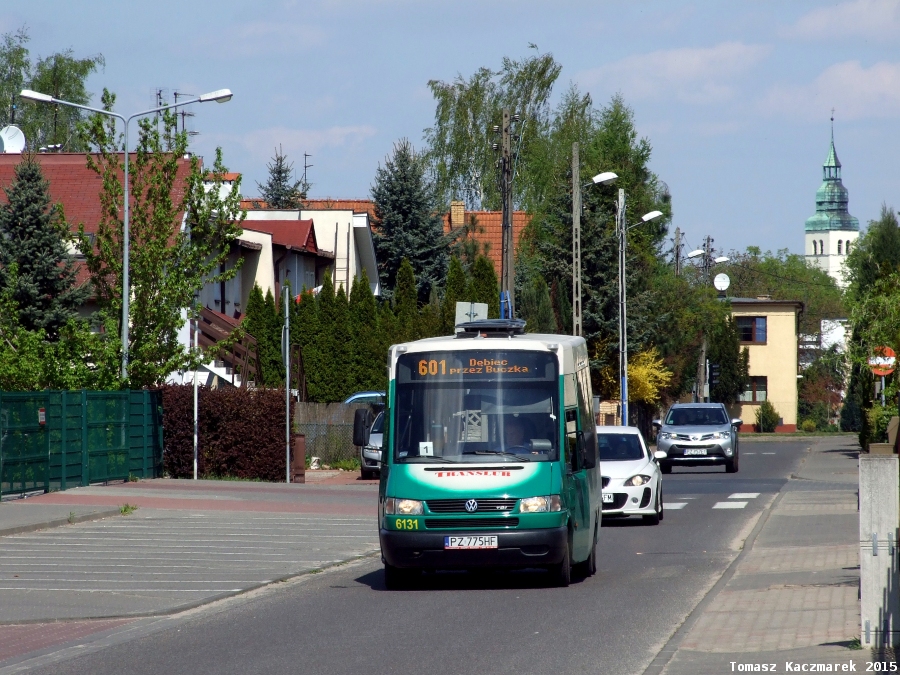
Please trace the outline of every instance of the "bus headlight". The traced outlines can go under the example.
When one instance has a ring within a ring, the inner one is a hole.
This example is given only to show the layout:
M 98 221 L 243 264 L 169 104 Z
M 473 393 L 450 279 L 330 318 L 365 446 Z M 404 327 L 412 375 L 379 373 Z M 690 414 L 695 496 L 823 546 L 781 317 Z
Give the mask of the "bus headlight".
M 519 510 L 522 513 L 558 512 L 561 511 L 561 503 L 559 495 L 552 495 L 548 496 L 539 496 L 520 499 Z
M 395 498 L 386 498 L 384 503 L 385 515 L 421 515 L 423 512 L 423 502 L 418 500 Z

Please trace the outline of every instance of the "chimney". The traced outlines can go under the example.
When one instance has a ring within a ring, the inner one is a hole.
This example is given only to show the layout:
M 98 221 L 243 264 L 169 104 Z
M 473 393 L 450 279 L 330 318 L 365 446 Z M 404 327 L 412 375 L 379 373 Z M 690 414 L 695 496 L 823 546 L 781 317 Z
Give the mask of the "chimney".
M 452 200 L 450 206 L 450 225 L 451 229 L 455 229 L 463 227 L 465 223 L 465 205 L 464 201 L 458 200 Z

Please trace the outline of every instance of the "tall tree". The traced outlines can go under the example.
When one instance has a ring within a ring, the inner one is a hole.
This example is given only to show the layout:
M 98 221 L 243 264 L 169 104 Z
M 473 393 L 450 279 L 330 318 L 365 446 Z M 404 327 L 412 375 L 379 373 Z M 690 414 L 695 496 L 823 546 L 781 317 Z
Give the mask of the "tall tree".
M 464 301 L 466 290 L 467 280 L 465 272 L 459 258 L 452 256 L 450 262 L 444 291 L 444 295 L 441 305 L 441 330 L 444 335 L 452 335 L 455 331 L 456 302 Z
M 21 122 L 21 116 L 19 110 L 20 100 L 19 93 L 23 89 L 30 76 L 30 62 L 29 51 L 26 45 L 29 39 L 27 28 L 22 27 L 14 32 L 8 32 L 0 36 L 0 90 L 0 127 Z
M 469 282 L 466 293 L 468 301 L 488 304 L 488 318 L 499 318 L 500 309 L 499 292 L 499 285 L 493 262 L 487 257 L 482 255 L 477 258 L 472 268 Z
M 136 154 L 130 165 L 130 311 L 129 380 L 132 388 L 161 384 L 171 372 L 193 368 L 205 358 L 200 352 L 186 349 L 179 341 L 179 331 L 185 322 L 185 310 L 197 311 L 197 297 L 205 284 L 229 280 L 239 271 L 239 265 L 224 269 L 231 243 L 239 236 L 245 213 L 241 210 L 239 179 L 229 192 L 222 189 L 226 168 L 219 148 L 211 169 L 204 169 L 197 156 L 191 156 L 187 170 L 179 169 L 187 150 L 187 133 L 178 133 L 174 114 L 165 113 L 161 130 L 149 120 L 141 120 Z M 85 129 L 85 138 L 97 151 L 87 156 L 88 167 L 101 177 L 101 218 L 94 243 L 81 231 L 81 247 L 101 307 L 113 317 L 121 317 L 123 241 L 121 164 L 122 157 L 111 118 L 94 115 Z M 105 109 L 111 109 L 116 98 L 105 90 L 102 98 Z
M 384 372 L 387 355 L 379 336 L 380 329 L 378 307 L 365 271 L 362 276 L 353 278 L 349 308 L 350 316 L 349 320 L 352 350 L 353 391 L 365 390 L 383 389 Z
M 44 179 L 38 159 L 32 154 L 26 154 L 15 168 L 14 182 L 6 189 L 7 203 L 0 206 L 0 283 L 10 284 L 11 296 L 17 305 L 22 326 L 27 330 L 43 329 L 51 340 L 56 340 L 62 327 L 71 319 L 76 318 L 78 309 L 88 297 L 89 287 L 76 285 L 76 271 L 68 249 L 72 236 L 59 206 L 51 205 L 48 182 Z M 4 271 L 14 264 L 18 267 L 16 277 L 9 277 Z
M 312 352 L 315 360 L 307 373 L 307 388 L 309 400 L 317 402 L 333 402 L 337 400 L 335 384 L 337 377 L 334 371 L 335 365 L 333 357 L 336 350 L 334 339 L 335 333 L 335 293 L 330 271 L 326 271 L 321 288 L 316 298 L 316 306 L 317 330 L 313 338 Z
M 424 131 L 429 150 L 426 154 L 442 205 L 446 207 L 451 199 L 464 199 L 471 210 L 500 209 L 500 197 L 495 166 L 496 158 L 491 145 L 499 139 L 492 129 L 501 124 L 504 107 L 520 117 L 515 125 L 517 164 L 516 170 L 525 179 L 514 183 L 517 203 L 522 204 L 523 186 L 529 182 L 528 173 L 534 164 L 530 160 L 532 145 L 538 138 L 547 122 L 550 94 L 562 68 L 550 54 L 540 54 L 536 46 L 532 45 L 536 53 L 520 60 L 504 58 L 498 71 L 482 66 L 467 80 L 460 74 L 451 82 L 432 80 L 428 84 L 436 103 L 434 126 Z
M 423 161 L 417 155 L 408 140 L 404 139 L 394 145 L 394 151 L 377 170 L 372 193 L 376 217 L 380 224 L 379 230 L 374 234 L 382 286 L 389 298 L 393 291 L 402 262 L 405 258 L 410 262 L 418 282 L 417 293 L 420 302 L 427 302 L 432 288 L 441 286 L 446 273 L 449 255 L 447 239 L 444 235 L 442 221 L 437 212 L 432 188 L 426 180 Z
M 27 45 L 29 38 L 27 27 L 23 27 L 14 32 L 9 32 L 0 36 L 0 127 L 13 123 L 23 130 L 29 150 L 36 151 L 41 147 L 53 145 L 64 151 L 79 152 L 86 150 L 88 146 L 78 128 L 87 116 L 85 111 L 67 106 L 22 104 L 19 93 L 24 87 L 64 100 L 82 105 L 89 105 L 92 98 L 86 87 L 87 78 L 105 65 L 104 57 L 100 54 L 83 58 L 76 58 L 72 49 L 56 52 L 33 63 Z
M 265 202 L 267 207 L 273 209 L 300 209 L 310 186 L 302 180 L 294 180 L 294 164 L 288 161 L 279 144 L 271 163 L 267 164 L 269 174 L 265 184 L 257 183 L 261 198 Z
M 333 326 L 333 351 L 330 356 L 333 364 L 332 370 L 333 384 L 332 401 L 344 401 L 354 390 L 353 354 L 348 300 L 344 286 L 342 284 L 335 295 Z
M 529 333 L 556 333 L 557 327 L 550 296 L 550 290 L 545 280 L 539 274 L 526 283 L 518 302 L 519 313 L 526 322 L 526 328 Z
M 404 257 L 398 272 L 394 297 L 395 309 L 398 325 L 398 332 L 395 340 L 399 342 L 414 340 L 420 336 L 419 315 L 415 273 L 409 260 Z
M 731 317 L 725 317 L 709 330 L 708 347 L 708 362 L 718 366 L 719 372 L 718 383 L 711 386 L 710 400 L 727 404 L 736 403 L 749 381 L 749 353 L 746 347 L 742 349 L 736 323 Z
M 297 302 L 291 304 L 291 343 L 300 346 L 305 378 L 307 383 L 307 394 L 309 398 L 309 388 L 310 382 L 322 380 L 317 370 L 321 367 L 321 358 L 317 350 L 319 332 L 318 311 L 316 299 L 311 290 L 306 290 L 298 296 Z

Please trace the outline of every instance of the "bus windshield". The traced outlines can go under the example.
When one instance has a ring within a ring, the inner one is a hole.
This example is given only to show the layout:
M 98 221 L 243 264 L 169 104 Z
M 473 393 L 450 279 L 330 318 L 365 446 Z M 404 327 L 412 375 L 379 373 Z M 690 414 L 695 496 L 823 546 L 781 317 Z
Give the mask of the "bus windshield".
M 393 413 L 393 443 L 394 461 L 398 463 L 419 462 L 553 461 L 558 458 L 559 402 L 558 366 L 556 354 L 516 350 L 469 350 L 404 354 L 399 357 L 395 382 L 396 398 Z

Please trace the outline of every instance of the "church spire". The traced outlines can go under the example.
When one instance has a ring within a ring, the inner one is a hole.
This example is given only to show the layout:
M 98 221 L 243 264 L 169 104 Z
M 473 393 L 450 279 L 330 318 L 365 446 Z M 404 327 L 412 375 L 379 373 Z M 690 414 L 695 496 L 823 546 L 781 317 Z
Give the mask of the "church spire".
M 831 142 L 828 156 L 823 166 L 823 183 L 817 192 L 816 199 L 816 213 L 806 221 L 806 232 L 832 230 L 859 231 L 858 219 L 849 214 L 848 207 L 848 190 L 842 185 L 841 174 L 841 164 L 837 156 L 834 140 L 834 112 L 832 109 L 831 124 Z

